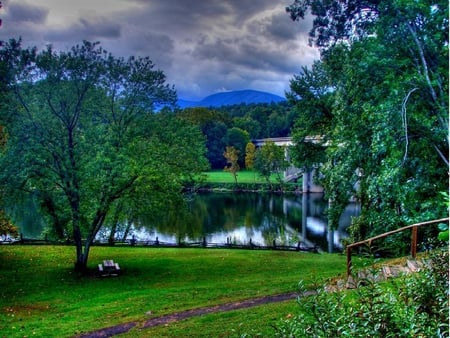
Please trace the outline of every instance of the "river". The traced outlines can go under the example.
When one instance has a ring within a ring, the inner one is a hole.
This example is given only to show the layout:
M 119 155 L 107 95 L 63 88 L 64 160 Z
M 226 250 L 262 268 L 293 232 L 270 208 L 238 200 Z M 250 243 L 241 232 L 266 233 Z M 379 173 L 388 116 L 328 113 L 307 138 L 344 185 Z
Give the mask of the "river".
M 319 246 L 322 251 L 331 252 L 342 251 L 341 240 L 348 236 L 346 231 L 351 221 L 351 217 L 359 215 L 360 209 L 357 203 L 349 203 L 340 220 L 338 229 L 329 232 L 326 214 L 328 204 L 321 193 L 314 193 L 299 195 L 286 195 L 251 193 L 214 193 L 194 194 L 188 205 L 189 211 L 185 216 L 169 217 L 170 221 L 165 220 L 149 222 L 135 229 L 132 234 L 139 241 L 154 241 L 157 237 L 160 242 L 174 243 L 183 242 L 201 242 L 204 238 L 208 243 L 219 244 L 231 243 L 236 244 L 247 244 L 251 241 L 254 245 L 272 246 L 274 241 L 279 245 L 295 245 L 300 242 L 307 247 Z
M 341 240 L 348 236 L 346 231 L 351 221 L 351 217 L 359 215 L 360 209 L 357 203 L 350 203 L 341 217 L 338 230 L 328 231 L 326 212 L 328 204 L 324 198 L 323 194 L 317 193 L 294 195 L 284 195 L 257 193 L 198 193 L 190 197 L 187 212 L 183 214 L 178 212 L 158 221 L 149 221 L 141 220 L 132 230 L 129 234 L 128 239 L 132 237 L 139 241 L 154 241 L 157 237 L 160 242 L 174 243 L 183 242 L 199 242 L 205 239 L 208 243 L 221 244 L 229 243 L 238 244 L 248 244 L 251 239 L 252 244 L 271 246 L 274 241 L 279 245 L 295 245 L 299 242 L 308 247 L 318 246 L 322 250 L 328 252 L 334 252 L 342 250 Z M 25 238 L 40 238 L 43 228 L 43 221 L 37 222 L 36 211 L 32 210 L 22 215 L 23 219 L 18 222 L 22 233 Z M 98 239 L 106 239 L 108 232 L 99 232 Z

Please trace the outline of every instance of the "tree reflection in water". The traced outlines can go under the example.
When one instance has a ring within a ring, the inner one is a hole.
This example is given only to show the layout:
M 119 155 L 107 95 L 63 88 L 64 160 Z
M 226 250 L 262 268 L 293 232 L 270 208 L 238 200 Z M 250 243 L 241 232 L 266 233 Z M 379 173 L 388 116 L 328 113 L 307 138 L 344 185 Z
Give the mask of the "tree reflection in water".
M 146 219 L 141 219 L 142 228 L 134 230 L 135 237 L 140 240 L 154 240 L 158 237 L 161 242 L 200 242 L 205 238 L 208 243 L 224 244 L 228 241 L 237 244 L 248 244 L 251 238 L 253 244 L 271 246 L 274 240 L 278 245 L 296 245 L 299 241 L 304 243 L 307 247 L 318 245 L 322 250 L 330 252 L 341 250 L 341 240 L 347 236 L 346 230 L 351 220 L 351 216 L 358 216 L 359 206 L 354 203 L 350 203 L 341 218 L 339 228 L 333 231 L 328 231 L 326 213 L 328 205 L 322 194 L 286 195 L 263 194 L 257 193 L 207 193 L 194 195 L 188 203 L 185 209 L 180 207 L 173 211 L 168 210 L 164 216 L 154 220 Z

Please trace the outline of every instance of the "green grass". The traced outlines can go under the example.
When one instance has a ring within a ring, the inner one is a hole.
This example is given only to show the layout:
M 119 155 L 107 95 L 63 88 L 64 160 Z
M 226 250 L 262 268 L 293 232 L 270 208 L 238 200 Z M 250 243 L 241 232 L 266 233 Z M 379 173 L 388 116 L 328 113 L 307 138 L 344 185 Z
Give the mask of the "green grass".
M 229 172 L 221 170 L 214 170 L 203 173 L 206 175 L 206 182 L 213 183 L 235 183 L 233 175 Z M 266 183 L 265 179 L 255 172 L 253 171 L 243 170 L 238 172 L 237 181 L 239 183 L 247 183 L 251 184 L 256 183 Z M 271 178 L 271 182 L 276 182 L 276 178 L 274 174 Z
M 298 312 L 298 303 L 294 300 L 284 302 L 267 304 L 262 306 L 227 312 L 210 314 L 197 317 L 148 329 L 137 327 L 124 334 L 118 336 L 122 338 L 154 337 L 240 337 L 244 334 L 251 334 L 255 336 L 262 334 L 263 337 L 269 337 L 273 336 L 274 330 L 273 326 L 277 325 L 281 320 L 289 317 Z
M 310 284 L 316 277 L 325 278 L 345 272 L 345 257 L 337 254 L 315 254 L 296 252 L 258 251 L 206 249 L 182 249 L 115 247 L 92 247 L 89 267 L 93 270 L 103 259 L 115 259 L 121 266 L 123 273 L 120 277 L 105 278 L 76 276 L 73 271 L 75 248 L 64 246 L 0 246 L 0 337 L 69 337 L 94 330 L 131 321 L 143 322 L 150 318 L 194 308 L 202 307 L 267 295 L 295 291 L 300 279 Z M 246 332 L 253 327 L 260 329 L 268 327 L 268 323 L 288 314 L 296 302 L 286 302 L 244 310 L 208 315 L 171 325 L 172 331 L 165 326 L 146 330 L 134 329 L 128 336 L 178 337 L 182 331 L 184 336 L 202 336 L 205 331 L 211 332 L 210 336 L 219 336 L 223 332 L 233 333 L 240 329 Z

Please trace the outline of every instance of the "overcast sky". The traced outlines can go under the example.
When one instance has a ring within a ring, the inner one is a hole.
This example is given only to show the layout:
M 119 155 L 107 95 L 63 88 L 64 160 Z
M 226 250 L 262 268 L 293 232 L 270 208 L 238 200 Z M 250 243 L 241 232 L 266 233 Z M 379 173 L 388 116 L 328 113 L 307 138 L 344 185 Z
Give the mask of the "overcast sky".
M 293 0 L 2 0 L 3 7 L 0 12 L 3 24 L 0 28 L 0 40 L 22 37 L 24 45 L 42 47 L 50 43 L 57 49 L 66 50 L 83 40 L 100 41 L 105 49 L 117 56 L 148 56 L 166 74 L 168 83 L 175 85 L 179 98 L 196 100 L 217 92 L 232 90 L 251 89 L 266 91 L 282 96 L 289 87 L 289 80 L 304 66 L 311 65 L 314 59 L 318 59 L 318 50 L 308 46 L 308 34 L 312 21 L 292 22 L 284 10 Z

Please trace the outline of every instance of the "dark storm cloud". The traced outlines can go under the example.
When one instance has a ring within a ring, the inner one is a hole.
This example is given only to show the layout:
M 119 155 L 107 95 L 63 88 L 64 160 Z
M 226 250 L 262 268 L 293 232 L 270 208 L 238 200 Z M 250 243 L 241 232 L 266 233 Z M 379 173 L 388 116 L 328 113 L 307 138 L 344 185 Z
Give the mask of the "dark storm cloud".
M 180 97 L 188 99 L 198 99 L 215 92 L 223 90 L 253 89 L 270 91 L 282 96 L 289 86 L 289 80 L 302 66 L 309 65 L 318 57 L 318 51 L 308 46 L 307 33 L 312 25 L 310 20 L 292 22 L 284 9 L 294 0 L 151 0 L 108 0 L 108 7 L 100 0 L 39 0 L 40 7 L 29 4 L 28 0 L 4 0 L 7 14 L 4 18 L 4 29 L 0 29 L 0 39 L 21 35 L 24 41 L 40 47 L 51 42 L 55 48 L 67 49 L 84 39 L 100 41 L 104 47 L 115 55 L 126 57 L 132 55 L 149 56 L 159 69 L 163 70 L 170 84 L 174 84 Z
M 48 13 L 48 9 L 42 7 L 27 3 L 16 3 L 11 1 L 3 5 L 8 6 L 7 19 L 18 23 L 27 23 L 40 24 L 44 23 L 47 17 Z
M 289 19 L 286 18 L 286 13 L 282 12 L 273 15 L 270 21 L 266 27 L 267 33 L 271 35 L 276 41 L 290 41 L 298 39 L 299 35 L 304 35 L 308 33 L 310 29 L 305 23 L 306 22 L 295 23 Z M 306 23 L 312 25 L 312 21 L 307 19 Z
M 194 58 L 198 60 L 216 60 L 235 68 L 239 66 L 253 70 L 271 70 L 277 72 L 291 72 L 293 66 L 288 60 L 287 54 L 288 50 L 280 46 L 279 47 L 267 48 L 268 46 L 260 41 L 248 41 L 219 39 L 212 43 L 199 43 L 193 54 Z
M 83 34 L 89 35 L 95 37 L 118 38 L 120 35 L 120 31 L 121 29 L 119 23 L 110 20 L 103 17 L 95 17 L 93 18 L 80 18 L 79 25 L 80 30 L 82 35 Z
M 110 39 L 112 38 L 120 38 L 121 27 L 117 22 L 103 17 L 82 17 L 76 23 L 62 29 L 58 28 L 50 30 L 44 36 L 50 41 L 72 41 L 77 39 L 79 40 L 100 40 L 104 38 Z
M 158 68 L 165 71 L 171 67 L 172 63 L 172 58 L 174 50 L 174 41 L 167 35 L 155 33 L 148 31 L 144 31 L 139 34 L 139 38 L 136 39 L 132 38 L 124 42 L 127 49 L 134 51 L 134 55 L 143 56 L 150 56 L 152 60 Z M 107 49 L 113 52 L 115 47 L 111 46 L 112 47 Z M 119 51 L 113 53 L 118 54 L 121 52 Z

